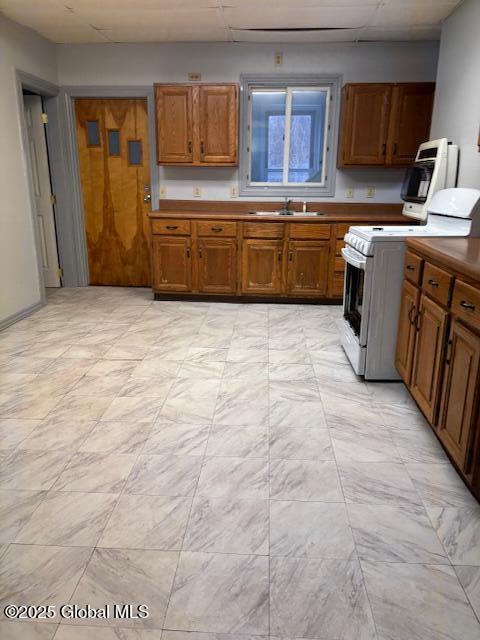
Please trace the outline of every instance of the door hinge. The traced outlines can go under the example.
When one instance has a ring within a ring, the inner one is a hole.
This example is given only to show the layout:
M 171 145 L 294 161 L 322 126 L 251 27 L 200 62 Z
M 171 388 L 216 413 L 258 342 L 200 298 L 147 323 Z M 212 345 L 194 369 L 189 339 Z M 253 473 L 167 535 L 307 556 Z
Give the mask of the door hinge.
M 59 278 L 63 278 L 64 274 L 64 272 L 63 268 L 59 267 L 57 271 L 58 271 L 58 276 Z
M 50 197 L 50 201 L 52 205 L 56 205 L 57 201 L 56 196 L 55 194 L 51 194 Z
M 41 120 L 42 124 L 48 124 L 48 114 L 46 113 L 42 113 L 41 116 Z

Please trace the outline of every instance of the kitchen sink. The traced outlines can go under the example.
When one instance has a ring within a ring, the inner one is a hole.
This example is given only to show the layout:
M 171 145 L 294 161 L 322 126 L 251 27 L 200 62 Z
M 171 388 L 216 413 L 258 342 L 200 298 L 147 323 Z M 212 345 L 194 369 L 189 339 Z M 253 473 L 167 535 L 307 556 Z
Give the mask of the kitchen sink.
M 306 212 L 290 211 L 286 213 L 282 211 L 251 211 L 250 214 L 260 216 L 277 216 L 300 217 L 304 216 L 311 217 L 326 215 L 321 212 L 314 212 L 310 211 Z

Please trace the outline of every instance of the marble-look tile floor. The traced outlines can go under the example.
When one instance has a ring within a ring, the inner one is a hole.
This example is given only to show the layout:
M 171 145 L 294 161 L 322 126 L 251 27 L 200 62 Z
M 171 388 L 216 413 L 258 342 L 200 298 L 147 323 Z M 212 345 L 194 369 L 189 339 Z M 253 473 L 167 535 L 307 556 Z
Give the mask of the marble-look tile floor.
M 245 640 L 273 638 L 327 640 L 471 640 L 480 638 L 480 507 L 462 484 L 402 383 L 364 383 L 353 374 L 338 342 L 339 307 L 265 304 L 246 305 L 192 302 L 153 302 L 148 290 L 92 287 L 51 291 L 46 307 L 0 334 L 0 634 L 6 640 Z M 144 620 L 7 621 L 2 610 L 8 603 L 102 605 L 110 603 L 148 604 L 150 616 Z

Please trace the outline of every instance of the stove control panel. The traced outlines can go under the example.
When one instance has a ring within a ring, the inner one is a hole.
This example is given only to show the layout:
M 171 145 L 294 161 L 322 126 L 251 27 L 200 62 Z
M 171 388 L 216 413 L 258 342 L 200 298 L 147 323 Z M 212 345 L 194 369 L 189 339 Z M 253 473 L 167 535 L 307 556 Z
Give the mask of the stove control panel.
M 348 232 L 344 237 L 345 243 L 351 246 L 364 255 L 368 256 L 373 254 L 373 244 L 367 240 L 364 239 L 350 232 Z

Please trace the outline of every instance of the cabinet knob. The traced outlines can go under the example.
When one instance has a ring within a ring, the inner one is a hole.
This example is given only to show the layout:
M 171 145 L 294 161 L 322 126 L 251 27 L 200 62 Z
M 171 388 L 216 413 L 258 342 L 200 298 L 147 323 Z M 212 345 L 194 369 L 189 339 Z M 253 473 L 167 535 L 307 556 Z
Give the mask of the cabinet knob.
M 475 305 L 464 300 L 460 301 L 460 303 L 461 307 L 470 311 L 474 311 L 475 309 Z

